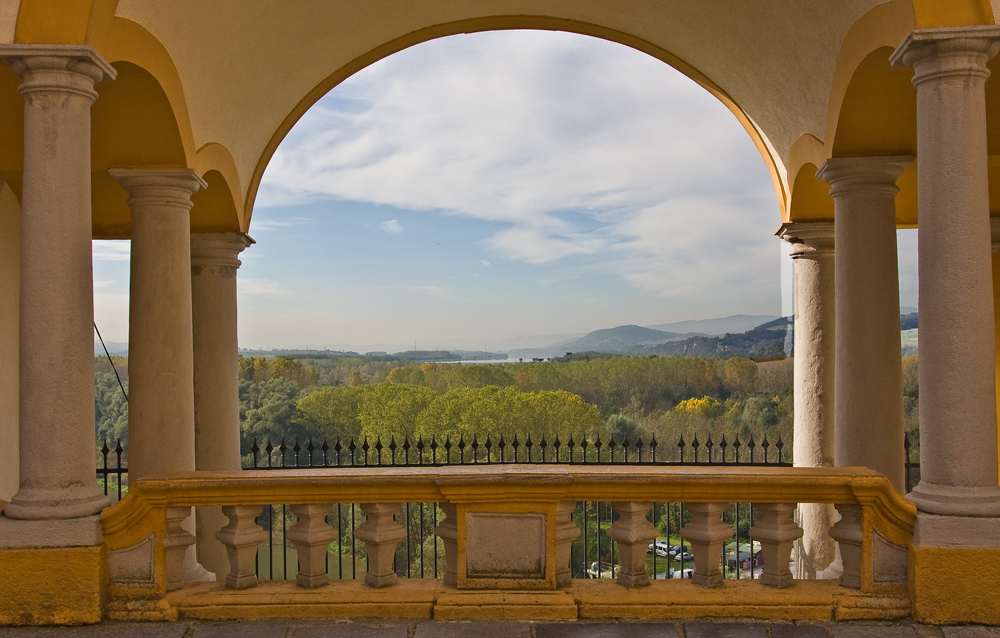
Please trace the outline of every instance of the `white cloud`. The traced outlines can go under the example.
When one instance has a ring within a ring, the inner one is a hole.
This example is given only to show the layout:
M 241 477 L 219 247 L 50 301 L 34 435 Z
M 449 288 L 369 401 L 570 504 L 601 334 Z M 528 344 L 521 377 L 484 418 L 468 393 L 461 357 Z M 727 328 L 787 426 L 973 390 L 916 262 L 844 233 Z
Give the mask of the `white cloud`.
M 92 254 L 94 260 L 111 261 L 128 261 L 130 258 L 130 241 L 116 240 L 94 240 L 92 243 Z
M 240 294 L 257 295 L 266 295 L 273 296 L 285 294 L 279 282 L 263 278 L 240 277 L 236 279 Z
M 110 286 L 115 283 L 112 281 L 93 281 L 93 288 L 105 288 Z
M 399 221 L 394 219 L 385 221 L 379 224 L 379 228 L 385 231 L 396 234 L 402 233 L 404 229 L 398 222 Z
M 490 266 L 490 262 L 484 259 L 481 259 L 480 262 L 484 267 L 488 267 Z
M 457 36 L 424 43 L 378 62 L 344 82 L 303 117 L 276 152 L 264 176 L 257 207 L 299 205 L 324 199 L 358 201 L 498 223 L 483 244 L 499 258 L 563 270 L 555 276 L 573 277 L 588 273 L 618 275 L 636 289 L 678 301 L 731 294 L 734 312 L 743 312 L 739 299 L 779 299 L 774 230 L 781 221 L 769 175 L 751 141 L 730 112 L 696 84 L 652 57 L 613 43 L 571 34 L 523 31 Z M 402 232 L 397 219 L 378 224 L 386 232 Z

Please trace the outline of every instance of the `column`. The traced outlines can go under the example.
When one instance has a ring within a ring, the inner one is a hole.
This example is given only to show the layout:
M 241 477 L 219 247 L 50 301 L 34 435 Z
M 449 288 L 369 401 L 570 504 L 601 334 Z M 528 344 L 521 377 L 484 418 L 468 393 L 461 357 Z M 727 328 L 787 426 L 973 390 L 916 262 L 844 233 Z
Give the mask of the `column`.
M 18 89 L 24 99 L 24 163 L 23 170 L 19 328 L 19 400 L 20 474 L 19 489 L 3 512 L 10 519 L 32 519 L 37 522 L 1 520 L 0 546 L 82 546 L 102 544 L 97 514 L 108 503 L 95 482 L 93 309 L 90 147 L 90 107 L 98 96 L 93 85 L 117 72 L 88 46 L 2 45 L 0 54 L 24 80 Z
M 241 233 L 197 233 L 191 235 L 191 288 L 193 341 L 194 417 L 195 470 L 239 471 L 241 467 L 238 385 L 237 293 L 236 272 L 241 263 L 238 258 L 239 252 L 254 242 L 248 235 Z M 197 553 L 199 562 L 220 579 L 224 579 L 230 570 L 226 548 L 216 539 L 216 532 L 228 523 L 221 507 L 197 507 Z
M 995 384 L 995 348 L 987 167 L 985 83 L 990 74 L 986 62 L 1000 50 L 1000 26 L 913 30 L 892 55 L 892 64 L 910 66 L 915 72 L 912 81 L 917 90 L 920 304 L 919 328 L 921 480 L 909 497 L 919 509 L 915 545 L 1000 547 L 1000 525 L 994 517 L 1000 516 L 1000 488 L 998 482 L 997 423 Z
M 999 372 L 996 376 L 996 385 L 997 395 L 1000 399 L 1000 217 L 990 217 L 992 258 L 991 258 L 993 290 L 994 325 L 996 368 Z M 1000 452 L 1000 418 L 998 418 L 998 452 Z M 997 458 L 1000 460 L 1000 453 Z
M 156 473 L 195 470 L 194 429 L 194 402 L 190 232 L 191 195 L 207 185 L 192 169 L 113 169 L 108 172 L 130 195 L 128 202 L 131 212 L 130 312 L 129 331 L 129 479 L 133 480 Z M 187 549 L 183 579 L 187 581 L 205 579 L 204 570 L 196 564 L 194 545 Z M 193 535 L 196 531 L 193 517 L 184 521 L 184 528 Z
M 793 459 L 796 467 L 830 467 L 835 463 L 834 422 L 835 358 L 835 281 L 834 224 L 830 222 L 792 222 L 782 226 L 778 233 L 781 238 L 791 243 L 794 274 L 794 446 Z M 836 559 L 836 544 L 828 533 L 836 518 L 833 504 L 803 503 L 798 505 L 798 519 L 804 535 L 796 544 L 795 555 L 796 579 L 813 579 Z
M 835 238 L 837 257 L 835 261 L 836 319 L 834 428 L 835 432 L 835 457 L 837 466 L 866 466 L 889 477 L 897 491 L 905 493 L 904 470 L 902 384 L 895 204 L 896 182 L 913 160 L 911 156 L 832 158 L 822 166 L 816 175 L 830 184 L 835 206 Z

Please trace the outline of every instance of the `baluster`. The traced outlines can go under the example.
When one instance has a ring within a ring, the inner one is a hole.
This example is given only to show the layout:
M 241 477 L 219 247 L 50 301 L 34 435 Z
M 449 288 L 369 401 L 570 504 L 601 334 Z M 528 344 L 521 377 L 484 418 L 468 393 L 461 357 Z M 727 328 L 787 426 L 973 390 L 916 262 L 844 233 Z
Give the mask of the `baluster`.
M 861 524 L 861 506 L 856 504 L 835 504 L 836 508 L 841 517 L 839 521 L 830 528 L 830 536 L 838 543 L 843 566 L 843 570 L 840 580 L 840 586 L 857 589 L 861 587 L 861 579 L 860 570 L 863 535 Z
M 694 463 L 697 464 L 699 463 L 698 458 L 699 454 L 699 450 L 701 446 L 701 444 L 698 439 L 697 434 L 695 434 L 693 439 L 691 445 L 693 449 Z
M 556 582 L 558 587 L 563 587 L 571 585 L 572 581 L 571 561 L 573 541 L 580 536 L 581 532 L 579 528 L 573 520 L 572 515 L 576 508 L 576 502 L 558 502 L 556 510 L 556 559 L 557 563 L 556 574 Z
M 309 504 L 291 505 L 291 510 L 298 520 L 286 533 L 286 538 L 295 544 L 298 556 L 299 569 L 296 581 L 297 586 L 307 588 L 316 588 L 327 584 L 326 558 L 329 544 L 338 538 L 338 533 L 326 521 L 326 516 L 331 513 L 333 505 L 329 504 Z
M 434 529 L 434 533 L 442 539 L 445 551 L 446 565 L 443 580 L 444 586 L 457 586 L 457 540 L 458 536 L 457 523 L 457 506 L 448 502 L 440 502 L 439 506 L 446 516 Z
M 478 463 L 478 453 L 480 445 L 477 436 L 474 432 L 471 445 L 472 459 L 472 463 Z
M 235 589 L 251 588 L 257 585 L 257 578 L 255 574 L 255 562 L 257 549 L 260 544 L 269 538 L 268 533 L 256 524 L 255 520 L 261 509 L 259 505 L 222 506 L 223 514 L 228 517 L 229 523 L 216 534 L 216 538 L 226 546 L 231 571 L 226 578 L 226 586 Z
M 323 443 L 320 449 L 322 451 L 323 459 L 322 465 L 325 467 L 329 467 L 329 452 L 331 448 L 328 444 L 327 439 L 324 437 Z
M 364 503 L 359 506 L 366 515 L 366 521 L 357 527 L 354 536 L 365 543 L 368 563 L 368 568 L 365 579 L 367 585 L 377 588 L 387 587 L 396 583 L 398 578 L 394 570 L 394 556 L 398 543 L 407 538 L 407 530 L 395 521 L 393 516 L 401 511 L 401 503 Z
M 557 433 L 552 444 L 553 448 L 553 461 L 559 464 L 560 460 L 560 451 L 561 443 L 559 437 Z
M 793 584 L 794 580 L 789 568 L 789 564 L 794 541 L 803 536 L 803 529 L 789 518 L 796 508 L 796 504 L 778 503 L 765 503 L 756 505 L 761 514 L 761 519 L 748 530 L 749 537 L 760 542 L 764 565 L 760 580 L 762 585 L 775 588 L 784 588 Z
M 690 542 L 695 565 L 692 579 L 695 584 L 707 588 L 718 587 L 723 584 L 723 575 L 720 567 L 723 543 L 733 535 L 733 528 L 722 521 L 720 517 L 727 509 L 727 503 L 713 503 L 696 502 L 683 504 L 691 512 L 692 520 L 681 528 L 679 535 Z
M 182 527 L 182 523 L 191 515 L 191 507 L 170 507 L 166 509 L 167 529 L 163 544 L 166 551 L 167 573 L 167 591 L 179 590 L 183 585 L 182 577 L 184 558 L 188 547 L 195 543 L 195 537 Z
M 659 529 L 645 518 L 652 506 L 652 502 L 613 502 L 610 507 L 620 516 L 606 532 L 606 536 L 617 541 L 621 560 L 621 567 L 618 577 L 618 583 L 624 587 L 633 588 L 648 586 L 650 582 L 645 567 L 648 544 L 658 536 Z
M 763 462 L 768 465 L 769 462 L 768 455 L 769 449 L 771 445 L 768 440 L 765 432 L 761 446 L 763 453 L 763 458 L 764 456 Z
M 635 441 L 635 445 L 637 453 L 636 463 L 642 463 L 643 449 L 644 445 L 642 440 L 641 435 L 637 435 Z

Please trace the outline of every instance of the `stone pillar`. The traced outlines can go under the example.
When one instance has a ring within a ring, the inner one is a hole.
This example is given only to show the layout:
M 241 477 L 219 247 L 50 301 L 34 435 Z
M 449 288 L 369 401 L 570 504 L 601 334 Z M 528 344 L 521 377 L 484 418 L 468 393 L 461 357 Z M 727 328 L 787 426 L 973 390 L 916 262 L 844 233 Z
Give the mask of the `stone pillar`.
M 830 193 L 835 203 L 835 237 L 837 256 L 835 263 L 836 313 L 835 432 L 835 456 L 837 466 L 866 466 L 888 476 L 898 492 L 905 493 L 905 472 L 898 278 L 895 204 L 896 182 L 913 160 L 911 156 L 836 158 L 827 161 L 816 175 L 831 185 Z
M 19 318 L 19 295 L 21 224 L 21 210 L 16 197 L 6 183 L 0 185 L 0 512 L 19 487 L 18 432 L 19 355 L 18 350 Z
M 191 292 L 190 231 L 191 195 L 207 185 L 192 169 L 113 169 L 108 172 L 130 195 L 128 202 L 131 212 L 130 312 L 129 333 L 129 480 L 163 472 L 191 471 L 195 469 L 193 353 Z M 185 557 L 184 581 L 206 580 L 204 570 L 197 564 L 195 546 L 190 546 Z M 196 533 L 193 517 L 189 517 L 183 525 L 189 533 Z
M 992 257 L 991 261 L 993 290 L 994 323 L 996 374 L 996 395 L 1000 401 L 1000 217 L 990 217 L 991 229 Z M 998 452 L 1000 452 L 1000 416 L 998 416 Z M 1000 415 L 1000 407 L 997 414 Z M 997 460 L 1000 461 L 1000 453 Z
M 90 147 L 90 107 L 98 96 L 93 85 L 105 78 L 113 79 L 117 72 L 88 46 L 2 45 L 0 54 L 24 80 L 18 89 L 24 99 L 24 158 L 22 200 L 19 345 L 19 450 L 20 486 L 3 513 L 12 520 L 1 521 L 0 547 L 91 546 L 103 543 L 97 513 L 108 504 L 95 482 L 93 309 Z
M 791 243 L 794 274 L 794 406 L 794 464 L 798 467 L 829 467 L 835 464 L 834 407 L 835 375 L 835 281 L 834 224 L 830 222 L 793 222 L 784 225 L 778 233 L 781 238 Z M 834 505 L 821 503 L 799 503 L 798 518 L 804 534 L 795 547 L 795 578 L 813 579 L 836 559 L 836 544 L 828 533 L 836 519 Z
M 191 235 L 191 289 L 193 345 L 194 413 L 194 449 L 196 470 L 237 471 L 241 470 L 238 375 L 237 302 L 236 271 L 241 263 L 237 256 L 254 241 L 243 233 L 197 233 Z M 226 549 L 216 538 L 216 532 L 228 523 L 220 507 L 197 507 L 197 554 L 199 562 L 221 580 L 230 572 Z
M 919 509 L 914 545 L 962 547 L 978 546 L 1000 547 L 1000 487 L 998 483 L 997 422 L 994 337 L 987 163 L 985 83 L 990 74 L 986 62 L 1000 50 L 1000 26 L 916 30 L 910 33 L 891 58 L 893 64 L 909 66 L 916 71 L 912 81 L 917 90 L 920 301 L 919 340 L 921 480 L 909 496 Z

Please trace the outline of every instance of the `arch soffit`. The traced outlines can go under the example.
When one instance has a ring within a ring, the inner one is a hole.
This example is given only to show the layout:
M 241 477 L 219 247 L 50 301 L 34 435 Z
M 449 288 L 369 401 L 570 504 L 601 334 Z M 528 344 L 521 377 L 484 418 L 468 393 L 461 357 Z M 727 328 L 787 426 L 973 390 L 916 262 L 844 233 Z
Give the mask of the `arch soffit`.
M 229 150 L 217 143 L 208 143 L 196 150 L 187 104 L 179 74 L 168 52 L 161 42 L 142 26 L 125 18 L 115 16 L 118 0 L 22 0 L 15 29 L 15 41 L 28 43 L 39 42 L 74 44 L 89 44 L 111 63 L 128 62 L 148 72 L 158 83 L 168 101 L 183 150 L 183 158 L 171 164 L 194 168 L 201 176 L 215 170 L 219 177 L 213 177 L 213 186 L 218 189 L 225 188 L 225 196 L 232 200 L 223 202 L 219 193 L 208 199 L 212 205 L 199 207 L 207 214 L 205 225 L 214 229 L 227 230 L 245 229 L 248 222 L 241 213 L 244 209 L 239 175 Z M 102 230 L 100 235 L 119 236 L 125 229 L 116 227 Z M 219 221 L 231 211 L 237 211 L 235 219 L 229 219 L 224 225 Z M 155 149 L 154 154 L 163 155 L 165 149 Z M 195 213 L 195 226 L 201 222 Z
M 783 218 L 790 193 L 784 164 L 762 130 L 739 106 L 729 95 L 699 70 L 668 51 L 633 35 L 603 26 L 570 19 L 517 15 L 468 19 L 440 24 L 418 30 L 384 43 L 347 63 L 328 76 L 299 101 L 270 138 L 254 169 L 248 186 L 243 217 L 248 225 L 259 184 L 265 169 L 281 141 L 307 110 L 329 91 L 354 74 L 383 58 L 423 42 L 458 34 L 521 29 L 569 32 L 598 38 L 624 45 L 649 55 L 669 65 L 697 83 L 722 102 L 734 115 L 750 136 L 770 172 Z
M 915 153 L 915 121 L 908 111 L 895 122 L 888 134 L 870 136 L 867 148 L 862 139 L 866 131 L 858 129 L 857 123 L 865 120 L 859 113 L 871 105 L 863 98 L 872 96 L 861 88 L 872 84 L 880 89 L 876 99 L 884 103 L 900 104 L 915 112 L 912 86 L 908 81 L 913 72 L 905 69 L 892 69 L 887 58 L 909 31 L 915 28 L 993 24 L 995 20 L 990 0 L 959 0 L 953 3 L 940 3 L 933 0 L 893 0 L 870 10 L 855 23 L 847 33 L 838 56 L 831 93 L 824 141 L 808 134 L 801 136 L 789 150 L 788 173 L 795 175 L 787 220 L 820 219 L 832 214 L 832 203 L 826 203 L 828 191 L 806 168 L 820 166 L 826 159 L 838 155 L 872 155 L 890 153 Z M 899 181 L 900 193 L 897 199 L 897 222 L 900 227 L 916 226 L 916 165 L 910 166 Z M 898 81 L 905 76 L 905 84 Z

